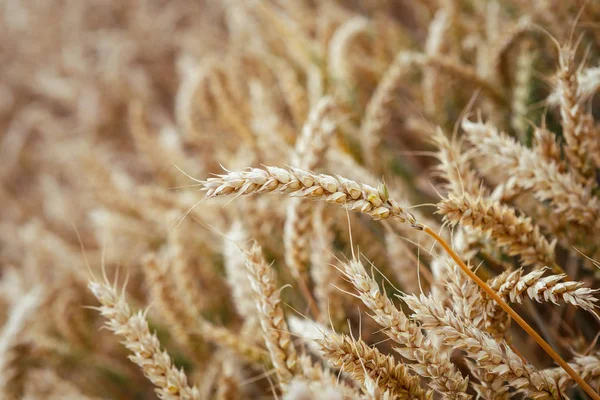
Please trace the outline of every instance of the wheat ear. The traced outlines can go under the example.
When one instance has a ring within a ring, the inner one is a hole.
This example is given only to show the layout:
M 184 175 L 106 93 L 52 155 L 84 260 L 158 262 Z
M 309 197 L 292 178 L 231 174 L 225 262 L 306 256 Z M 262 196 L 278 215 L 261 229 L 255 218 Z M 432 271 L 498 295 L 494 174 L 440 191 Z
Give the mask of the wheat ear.
M 254 243 L 249 250 L 245 250 L 246 258 L 246 268 L 255 296 L 256 305 L 266 345 L 278 376 L 280 384 L 284 387 L 288 385 L 297 369 L 298 356 L 291 339 L 281 304 L 280 294 L 276 284 L 274 272 L 264 259 L 260 246 Z
M 234 172 L 207 179 L 202 185 L 207 197 L 213 197 L 232 194 L 245 195 L 258 193 L 275 192 L 287 194 L 293 197 L 305 197 L 322 200 L 326 202 L 343 206 L 350 210 L 366 214 L 377 220 L 391 218 L 412 224 L 416 223 L 415 218 L 404 208 L 394 200 L 389 198 L 389 194 L 385 185 L 381 185 L 377 188 L 364 184 L 360 184 L 342 177 L 334 177 L 330 175 L 318 174 L 292 167 L 285 169 L 277 167 L 265 167 L 265 169 L 251 168 L 245 171 Z
M 445 354 L 439 352 L 430 341 L 426 339 L 418 326 L 408 319 L 404 313 L 398 309 L 388 297 L 380 291 L 379 287 L 372 276 L 368 274 L 360 260 L 353 260 L 343 265 L 346 278 L 353 284 L 361 301 L 373 312 L 372 317 L 378 324 L 385 328 L 385 332 L 391 339 L 405 347 L 396 349 L 404 358 L 417 363 L 409 365 L 416 373 L 432 380 L 431 387 L 448 398 L 457 399 L 469 399 L 470 397 L 466 392 L 468 382 L 453 365 Z
M 175 367 L 169 354 L 161 349 L 160 343 L 156 335 L 151 333 L 144 312 L 132 313 L 122 294 L 118 293 L 116 287 L 95 281 L 90 281 L 88 287 L 101 304 L 99 311 L 107 320 L 106 326 L 117 335 L 122 336 L 125 347 L 133 353 L 129 358 L 142 369 L 145 375 L 156 387 L 156 392 L 159 397 L 166 400 L 200 400 L 199 390 L 194 386 L 190 387 L 184 372 Z
M 322 355 L 333 367 L 340 368 L 354 379 L 364 384 L 366 375 L 374 380 L 381 390 L 388 391 L 399 399 L 432 399 L 432 392 L 426 392 L 421 388 L 418 377 L 410 374 L 406 365 L 397 363 L 392 356 L 382 354 L 375 348 L 368 345 L 363 341 L 354 339 L 346 335 L 341 335 L 330 332 L 325 334 L 323 338 L 317 341 L 320 347 Z
M 523 146 L 507 135 L 499 132 L 493 125 L 464 120 L 462 126 L 469 140 L 477 150 L 479 154 L 486 154 L 486 169 L 502 169 L 504 173 L 518 179 L 518 185 L 524 190 L 532 190 L 535 197 L 542 202 L 548 201 L 556 213 L 563 215 L 568 221 L 580 224 L 584 227 L 590 227 L 596 224 L 600 210 L 600 206 L 597 198 L 593 196 L 590 190 L 577 182 L 573 176 L 567 173 L 561 173 L 558 166 L 554 163 L 548 163 L 533 150 Z
M 475 198 L 469 195 L 457 196 L 451 194 L 438 204 L 438 213 L 443 215 L 446 221 L 453 225 L 459 224 L 482 233 L 486 233 L 496 242 L 499 247 L 505 248 L 510 256 L 518 255 L 524 265 L 534 265 L 538 267 L 550 265 L 561 271 L 556 265 L 554 253 L 555 241 L 551 243 L 543 236 L 538 226 L 534 225 L 530 218 L 516 215 L 516 211 L 511 207 L 489 199 Z
M 577 382 L 580 386 L 589 396 L 595 400 L 600 400 L 600 397 L 583 379 L 541 336 L 492 289 L 472 271 L 466 265 L 447 243 L 438 234 L 426 226 L 422 229 L 431 236 L 443 247 L 446 252 L 469 278 L 476 282 L 479 287 L 489 296 L 511 317 L 512 317 L 523 330 L 536 341 L 536 342 L 571 378 Z
M 508 270 L 490 281 L 490 286 L 503 298 L 521 304 L 525 296 L 539 302 L 545 301 L 557 304 L 561 301 L 573 305 L 594 314 L 598 299 L 594 295 L 598 290 L 583 287 L 583 282 L 561 282 L 567 276 L 563 274 L 553 275 L 543 277 L 548 268 L 543 268 L 524 275 L 523 269 L 518 269 L 512 272 Z M 510 320 L 505 317 L 506 313 L 501 313 L 497 305 L 488 299 L 485 305 L 485 320 L 486 330 L 496 337 L 502 336 L 507 329 Z
M 559 48 L 559 70 L 557 76 L 557 91 L 559 99 L 561 120 L 566 146 L 564 146 L 565 153 L 572 166 L 586 179 L 592 179 L 595 173 L 588 160 L 588 146 L 592 137 L 591 131 L 594 129 L 593 124 L 593 118 L 584 112 L 582 105 L 578 103 L 579 81 L 578 83 L 575 61 L 575 50 L 567 46 Z

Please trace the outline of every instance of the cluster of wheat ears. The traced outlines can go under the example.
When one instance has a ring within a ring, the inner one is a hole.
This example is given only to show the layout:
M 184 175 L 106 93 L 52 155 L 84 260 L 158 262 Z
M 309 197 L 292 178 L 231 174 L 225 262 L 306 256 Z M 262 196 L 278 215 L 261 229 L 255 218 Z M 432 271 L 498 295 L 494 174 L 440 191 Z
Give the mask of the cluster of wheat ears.
M 577 0 L 221 0 L 3 0 L 0 13 L 0 400 L 37 399 L 287 399 L 599 399 L 600 369 L 598 294 L 600 283 L 600 105 L 593 98 L 600 85 L 600 2 Z

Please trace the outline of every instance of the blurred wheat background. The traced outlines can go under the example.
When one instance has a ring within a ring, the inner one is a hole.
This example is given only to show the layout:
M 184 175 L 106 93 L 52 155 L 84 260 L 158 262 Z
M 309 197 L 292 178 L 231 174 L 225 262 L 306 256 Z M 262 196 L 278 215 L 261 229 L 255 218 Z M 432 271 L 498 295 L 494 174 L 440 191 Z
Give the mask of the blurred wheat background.
M 596 0 L 221 0 L 1 0 L 0 11 L 0 400 L 35 399 L 365 399 L 595 399 L 600 385 L 597 302 L 600 285 L 600 197 L 600 109 L 595 94 L 600 87 L 600 2 Z M 571 367 L 568 372 L 502 309 L 496 297 L 508 303 Z M 454 253 L 486 284 L 468 278 Z M 581 377 L 591 388 L 576 383 Z

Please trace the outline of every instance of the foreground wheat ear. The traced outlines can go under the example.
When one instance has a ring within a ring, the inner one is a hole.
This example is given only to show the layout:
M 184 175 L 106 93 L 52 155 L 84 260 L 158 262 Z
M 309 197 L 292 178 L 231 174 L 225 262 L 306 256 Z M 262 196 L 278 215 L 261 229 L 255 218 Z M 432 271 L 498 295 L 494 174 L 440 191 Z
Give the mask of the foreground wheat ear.
M 235 171 L 209 178 L 205 181 L 198 181 L 207 198 L 233 194 L 237 196 L 264 193 L 286 194 L 292 197 L 304 197 L 316 199 L 342 206 L 350 210 L 366 214 L 377 220 L 390 219 L 409 224 L 415 229 L 423 231 L 437 241 L 467 276 L 471 279 L 524 329 L 560 367 L 593 399 L 600 400 L 600 396 L 593 390 L 541 336 L 492 289 L 471 270 L 466 265 L 448 243 L 433 230 L 419 222 L 401 205 L 390 197 L 385 184 L 381 184 L 376 188 L 341 177 L 315 173 L 291 167 L 285 168 L 267 166 L 261 169 L 253 167 L 243 171 Z

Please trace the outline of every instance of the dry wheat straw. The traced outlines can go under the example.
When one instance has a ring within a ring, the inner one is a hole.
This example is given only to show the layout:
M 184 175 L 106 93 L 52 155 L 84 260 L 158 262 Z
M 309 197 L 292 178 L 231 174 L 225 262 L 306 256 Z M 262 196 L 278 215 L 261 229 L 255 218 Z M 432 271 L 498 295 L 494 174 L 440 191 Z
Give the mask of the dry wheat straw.
M 461 124 L 469 140 L 481 155 L 486 154 L 486 161 L 485 168 L 487 172 L 494 170 L 502 170 L 504 174 L 517 178 L 519 186 L 524 190 L 532 190 L 536 198 L 540 201 L 549 201 L 555 212 L 563 216 L 569 221 L 577 223 L 583 226 L 593 226 L 597 221 L 600 208 L 596 197 L 592 196 L 590 190 L 579 183 L 569 174 L 559 172 L 557 164 L 547 162 L 534 151 L 519 144 L 512 138 L 503 133 L 499 133 L 497 129 L 489 123 L 476 123 L 466 120 Z
M 448 398 L 459 399 L 467 399 L 471 397 L 466 393 L 468 382 L 453 365 L 445 353 L 440 353 L 431 342 L 426 339 L 419 327 L 407 318 L 379 288 L 372 276 L 368 274 L 361 262 L 356 259 L 343 265 L 346 277 L 353 285 L 357 291 L 357 295 L 369 309 L 373 312 L 372 317 L 378 324 L 385 328 L 385 333 L 393 340 L 404 347 L 396 349 L 404 358 L 416 363 L 408 365 L 418 374 L 431 379 L 431 387 Z
M 439 333 L 445 344 L 455 349 L 464 349 L 470 358 L 477 362 L 479 368 L 483 368 L 489 373 L 496 375 L 496 379 L 504 382 L 514 388 L 527 394 L 532 399 L 545 399 L 560 398 L 555 383 L 548 376 L 522 361 L 520 357 L 508 346 L 499 344 L 488 334 L 476 328 L 468 322 L 457 318 L 452 311 L 446 308 L 430 296 L 420 295 L 421 296 L 410 295 L 402 297 L 414 312 L 413 317 L 419 320 L 424 328 Z
M 530 218 L 516 215 L 516 211 L 511 207 L 489 199 L 475 198 L 466 194 L 461 197 L 452 195 L 438 203 L 438 213 L 442 214 L 447 222 L 453 225 L 459 224 L 489 235 L 499 247 L 505 248 L 509 256 L 518 255 L 524 265 L 533 265 L 540 267 L 547 265 L 555 265 L 554 249 L 556 242 L 549 243 L 547 239 L 542 235 L 538 226 L 534 225 Z
M 171 358 L 166 351 L 161 350 L 160 343 L 156 335 L 151 333 L 143 311 L 133 314 L 125 300 L 123 294 L 119 294 L 116 288 L 108 284 L 90 280 L 88 287 L 101 304 L 99 311 L 107 320 L 106 326 L 116 334 L 123 337 L 125 347 L 133 353 L 129 358 L 142 369 L 145 375 L 156 387 L 156 393 L 161 399 L 170 400 L 200 400 L 199 390 L 194 386 L 189 387 L 185 373 L 174 366 Z
M 266 345 L 268 349 L 280 383 L 284 387 L 288 385 L 297 369 L 298 356 L 291 339 L 281 304 L 280 294 L 276 284 L 274 272 L 264 259 L 260 246 L 254 243 L 250 249 L 245 251 L 246 257 L 246 268 L 255 296 L 256 305 Z
M 363 341 L 354 339 L 346 335 L 341 335 L 333 333 L 326 333 L 322 339 L 317 341 L 319 345 L 324 358 L 334 367 L 339 368 L 356 380 L 364 384 L 365 374 L 375 381 L 381 390 L 388 391 L 399 399 L 432 399 L 432 393 L 427 393 L 421 388 L 418 377 L 410 374 L 406 365 L 396 362 L 392 356 L 382 354 L 375 348 L 368 345 Z
M 384 184 L 377 189 L 363 184 L 361 188 L 357 183 L 340 177 L 336 178 L 328 175 L 320 175 L 292 168 L 287 170 L 275 167 L 265 167 L 265 169 L 251 169 L 241 172 L 233 172 L 200 182 L 209 197 L 234 193 L 240 195 L 276 191 L 295 195 L 316 197 L 331 203 L 343 205 L 352 210 L 358 210 L 376 219 L 393 218 L 402 222 L 408 222 L 414 227 L 425 232 L 437 241 L 462 270 L 495 300 L 553 359 L 573 377 L 588 394 L 595 398 L 600 398 L 569 366 L 543 338 L 484 282 L 471 271 L 442 237 L 430 228 L 417 223 L 412 215 L 391 199 Z M 444 380 L 449 383 L 445 390 L 464 394 L 467 383 L 457 385 L 453 377 Z M 444 387 L 436 385 L 436 389 Z

